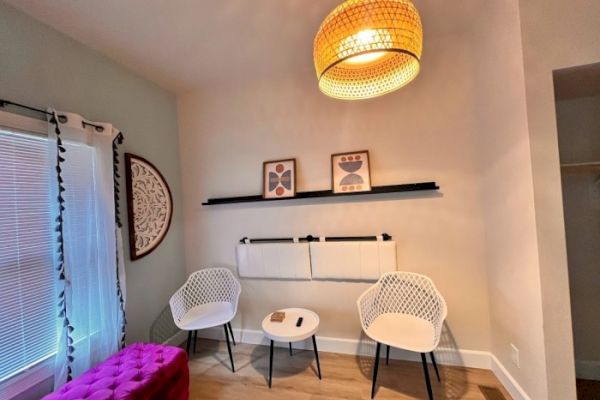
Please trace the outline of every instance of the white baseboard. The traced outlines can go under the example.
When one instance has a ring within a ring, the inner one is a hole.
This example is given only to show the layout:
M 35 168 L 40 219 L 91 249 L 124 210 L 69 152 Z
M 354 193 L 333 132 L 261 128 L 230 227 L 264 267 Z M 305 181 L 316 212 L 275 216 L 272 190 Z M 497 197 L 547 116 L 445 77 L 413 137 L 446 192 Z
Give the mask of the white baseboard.
M 581 379 L 596 380 L 600 380 L 600 361 L 592 360 L 575 360 L 576 370 L 576 374 L 577 378 Z
M 439 347 L 436 351 L 436 361 L 441 365 L 459 366 L 473 368 L 487 369 L 492 371 L 510 394 L 514 400 L 532 400 L 494 355 L 489 352 L 464 349 L 454 349 Z M 373 356 L 375 349 L 375 343 L 367 339 L 363 340 L 318 336 L 318 343 L 319 351 L 354 355 Z M 265 346 L 269 345 L 269 341 L 264 335 L 262 331 L 256 330 L 249 330 L 233 329 L 236 342 Z M 420 361 L 419 354 L 392 348 L 390 358 L 399 360 Z M 197 332 L 199 336 L 207 339 L 224 340 L 224 333 L 222 328 L 213 328 Z M 312 343 L 309 339 L 301 342 L 295 342 L 293 345 L 295 349 L 307 349 L 312 350 Z M 288 347 L 287 343 L 276 343 L 276 347 Z M 185 341 L 185 334 L 177 338 Z
M 514 400 L 532 400 L 525 391 L 518 383 L 499 360 L 491 353 L 489 354 L 491 361 L 491 369 L 498 379 L 509 393 Z

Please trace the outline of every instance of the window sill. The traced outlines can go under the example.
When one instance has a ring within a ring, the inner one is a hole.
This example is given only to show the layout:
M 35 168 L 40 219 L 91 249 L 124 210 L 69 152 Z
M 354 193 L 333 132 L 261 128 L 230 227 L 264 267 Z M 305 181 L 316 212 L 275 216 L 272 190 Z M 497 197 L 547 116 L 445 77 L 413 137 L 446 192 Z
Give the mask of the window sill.
M 19 373 L 3 382 L 0 382 L 0 398 L 5 399 L 11 399 L 33 388 L 45 380 L 52 378 L 54 368 L 55 356 L 52 355 L 32 366 L 26 370 Z

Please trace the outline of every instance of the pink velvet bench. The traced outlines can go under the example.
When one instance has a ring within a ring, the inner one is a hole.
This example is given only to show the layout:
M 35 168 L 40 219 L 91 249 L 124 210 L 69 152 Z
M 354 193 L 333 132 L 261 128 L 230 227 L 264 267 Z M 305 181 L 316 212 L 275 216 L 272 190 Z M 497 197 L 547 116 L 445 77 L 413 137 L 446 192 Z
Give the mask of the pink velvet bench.
M 67 383 L 53 393 L 44 397 L 43 400 L 160 400 L 188 400 L 189 394 L 189 379 L 188 360 L 185 351 L 176 347 L 154 344 L 132 344 L 82 375 Z

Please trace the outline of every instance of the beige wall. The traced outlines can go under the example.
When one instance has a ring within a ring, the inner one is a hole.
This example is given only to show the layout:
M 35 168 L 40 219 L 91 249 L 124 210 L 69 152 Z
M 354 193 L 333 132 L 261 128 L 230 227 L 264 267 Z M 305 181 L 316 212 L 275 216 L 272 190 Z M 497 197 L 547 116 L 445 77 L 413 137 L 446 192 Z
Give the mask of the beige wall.
M 479 144 L 482 157 L 482 200 L 486 230 L 486 259 L 489 281 L 491 333 L 491 350 L 531 399 L 543 399 L 547 398 L 544 342 L 538 255 L 533 197 L 530 146 L 528 134 L 525 94 L 525 88 L 518 3 L 514 1 L 503 1 L 488 5 L 490 14 L 485 21 L 495 33 L 487 38 L 487 42 L 480 41 L 479 50 L 484 64 L 476 78 L 475 86 L 483 92 L 477 109 Z M 511 343 L 519 349 L 520 368 L 511 361 Z
M 595 305 L 600 304 L 600 269 L 600 225 L 598 218 L 600 210 L 600 171 L 583 173 L 565 170 L 562 175 L 564 206 L 568 256 L 573 331 L 576 361 L 585 363 L 600 363 L 600 344 L 596 335 L 600 330 L 600 313 L 591 311 Z M 600 97 L 587 97 L 557 102 L 557 115 L 559 146 L 561 163 L 600 162 L 600 143 L 598 139 L 600 130 Z M 583 377 L 586 377 L 586 370 L 576 372 Z
M 234 246 L 242 236 L 339 235 L 390 233 L 398 243 L 398 268 L 425 273 L 436 281 L 449 304 L 449 325 L 460 349 L 491 350 L 487 261 L 499 255 L 486 246 L 486 234 L 497 240 L 518 240 L 506 219 L 511 210 L 484 219 L 482 204 L 497 177 L 517 180 L 516 208 L 524 208 L 523 228 L 528 235 L 519 263 L 536 264 L 530 180 L 506 174 L 512 164 L 501 164 L 502 173 L 486 170 L 489 156 L 501 160 L 504 150 L 525 168 L 530 164 L 526 127 L 524 89 L 516 0 L 481 9 L 461 26 L 444 26 L 442 15 L 452 22 L 453 6 L 439 6 L 435 36 L 427 36 L 427 16 L 424 16 L 426 36 L 422 73 L 414 83 L 400 91 L 374 100 L 352 103 L 333 100 L 319 94 L 312 67 L 310 40 L 292 50 L 306 53 L 305 61 L 271 78 L 256 78 L 240 69 L 239 76 L 178 98 L 182 163 L 187 267 L 189 272 L 208 265 L 235 267 Z M 265 160 L 288 157 L 298 158 L 298 188 L 303 191 L 330 187 L 329 155 L 338 151 L 370 149 L 373 184 L 377 185 L 435 180 L 443 187 L 438 195 L 416 194 L 336 201 L 321 200 L 205 207 L 200 206 L 205 198 L 259 193 L 261 189 L 261 163 Z M 361 332 L 354 302 L 366 284 L 322 282 L 287 283 L 244 280 L 240 315 L 234 324 L 257 330 L 264 315 L 275 308 L 292 305 L 311 307 L 322 315 L 322 335 L 356 339 Z M 540 307 L 520 319 L 523 331 L 533 322 L 540 333 L 542 324 L 533 317 Z M 256 60 L 288 57 L 285 53 L 269 54 L 269 43 L 265 43 Z M 522 346 L 522 359 L 536 358 L 537 354 L 529 356 L 528 346 L 535 340 L 524 339 L 515 343 Z M 519 309 L 520 304 L 499 297 L 494 303 L 506 304 L 502 311 Z M 484 221 L 501 222 L 502 232 L 484 229 Z M 522 78 L 508 84 L 499 78 L 515 73 Z M 534 336 L 540 346 L 544 345 L 539 334 Z M 522 205 L 525 197 L 530 208 Z M 318 19 L 312 22 L 316 32 Z M 500 28 L 506 35 L 496 35 Z
M 575 399 L 573 350 L 563 211 L 561 190 L 555 108 L 552 75 L 552 70 L 578 65 L 594 63 L 600 61 L 600 47 L 598 41 L 600 30 L 600 3 L 594 0 L 580 0 L 567 2 L 559 0 L 521 0 L 520 5 L 527 100 L 528 118 L 535 202 L 536 225 L 538 240 L 543 307 L 544 329 L 548 377 L 548 399 Z

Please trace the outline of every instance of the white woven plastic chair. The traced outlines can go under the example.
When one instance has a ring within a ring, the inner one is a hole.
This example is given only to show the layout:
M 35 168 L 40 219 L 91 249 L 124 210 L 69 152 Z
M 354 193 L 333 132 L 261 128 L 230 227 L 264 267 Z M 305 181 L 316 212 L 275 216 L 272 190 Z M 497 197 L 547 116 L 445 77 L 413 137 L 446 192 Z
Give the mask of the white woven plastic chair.
M 376 358 L 374 369 L 371 398 L 375 395 L 376 383 L 380 349 L 382 343 L 387 345 L 386 363 L 389 363 L 389 354 L 390 346 L 420 353 L 423 365 L 429 399 L 433 399 L 426 358 L 426 353 L 430 353 L 437 377 L 439 382 L 439 373 L 433 352 L 439 343 L 444 320 L 447 315 L 447 307 L 444 299 L 435 286 L 432 280 L 426 276 L 414 273 L 397 271 L 388 273 L 381 276 L 378 282 L 361 295 L 357 302 L 361 325 L 366 335 L 377 343 Z
M 175 324 L 182 330 L 188 331 L 187 351 L 189 352 L 193 334 L 194 350 L 198 330 L 223 325 L 233 373 L 235 370 L 229 339 L 230 332 L 234 345 L 236 344 L 230 322 L 235 316 L 241 291 L 241 285 L 228 268 L 209 268 L 197 271 L 190 275 L 185 283 L 171 298 L 169 302 Z

